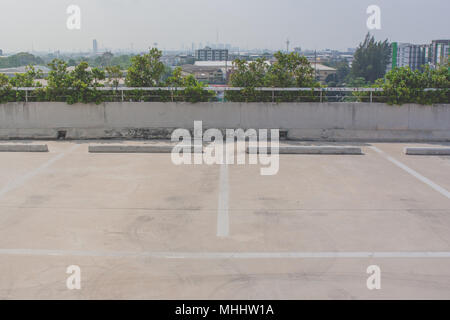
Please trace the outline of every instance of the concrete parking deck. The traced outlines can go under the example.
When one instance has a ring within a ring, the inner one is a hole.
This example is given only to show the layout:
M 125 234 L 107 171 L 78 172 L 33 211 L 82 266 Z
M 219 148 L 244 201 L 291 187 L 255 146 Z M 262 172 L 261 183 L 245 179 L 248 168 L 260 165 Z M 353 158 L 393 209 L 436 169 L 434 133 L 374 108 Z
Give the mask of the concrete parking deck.
M 390 299 L 399 298 L 450 299 L 450 156 L 409 156 L 404 153 L 405 147 L 449 147 L 449 144 L 377 143 L 371 144 L 349 144 L 361 148 L 364 155 L 280 155 L 279 173 L 273 176 L 260 176 L 260 165 L 174 165 L 169 154 L 100 154 L 88 152 L 88 146 L 99 141 L 46 141 L 49 153 L 0 153 L 0 299 L 28 298 L 51 299 L 312 299 Z M 68 290 L 66 268 L 77 264 L 81 269 L 82 290 Z M 366 268 L 377 264 L 381 269 L 381 290 L 368 290 Z M 139 143 L 114 141 L 110 144 L 135 145 Z M 281 143 L 280 146 L 307 145 Z

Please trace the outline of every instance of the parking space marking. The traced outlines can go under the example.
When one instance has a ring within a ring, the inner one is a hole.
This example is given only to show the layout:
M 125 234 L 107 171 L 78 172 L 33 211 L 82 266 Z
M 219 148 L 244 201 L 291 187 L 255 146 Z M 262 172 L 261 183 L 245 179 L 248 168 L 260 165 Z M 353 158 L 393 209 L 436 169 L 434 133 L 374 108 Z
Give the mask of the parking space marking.
M 20 187 L 26 183 L 26 182 L 34 177 L 52 165 L 52 164 L 61 159 L 68 154 L 72 152 L 81 145 L 76 145 L 65 151 L 58 154 L 47 161 L 40 166 L 20 177 L 12 181 L 2 188 L 0 190 L 0 198 L 9 192 Z
M 220 165 L 219 197 L 218 205 L 217 222 L 217 237 L 229 237 L 229 182 L 228 165 L 225 163 Z
M 431 251 L 415 252 L 133 252 L 121 251 L 117 252 L 99 251 L 50 250 L 30 249 L 0 249 L 0 255 L 33 256 L 55 256 L 66 257 L 70 256 L 93 257 L 130 258 L 147 258 L 170 259 L 208 259 L 212 260 L 225 259 L 333 259 L 337 258 L 356 259 L 376 258 L 391 259 L 412 259 L 417 258 L 424 259 L 428 258 L 431 259 L 450 258 L 450 252 L 435 252 Z
M 414 170 L 390 156 L 381 150 L 374 146 L 369 147 L 378 153 L 391 162 L 397 166 L 410 174 L 420 181 L 426 184 L 443 195 L 449 199 L 450 199 L 450 192 L 435 183 L 429 179 L 423 176 Z

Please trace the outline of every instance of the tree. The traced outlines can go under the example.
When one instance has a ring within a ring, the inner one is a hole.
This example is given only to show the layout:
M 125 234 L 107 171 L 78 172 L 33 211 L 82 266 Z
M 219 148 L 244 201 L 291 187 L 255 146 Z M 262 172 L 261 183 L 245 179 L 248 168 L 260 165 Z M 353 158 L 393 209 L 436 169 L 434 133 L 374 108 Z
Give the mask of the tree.
M 233 62 L 233 71 L 230 77 L 230 84 L 234 87 L 242 87 L 249 88 L 262 87 L 265 85 L 266 75 L 268 71 L 269 66 L 264 59 L 258 58 L 257 60 L 250 62 L 243 60 L 238 59 Z
M 73 59 L 69 59 L 68 62 L 68 66 L 76 66 L 77 64 L 75 60 Z
M 68 98 L 68 103 L 70 104 L 79 102 L 84 103 L 94 102 L 98 104 L 102 102 L 102 93 L 94 89 L 100 86 L 99 81 L 105 79 L 105 73 L 97 68 L 90 69 L 87 62 L 82 62 L 69 74 L 69 78 L 71 83 L 70 88 L 71 94 Z
M 100 82 L 100 81 L 105 80 L 106 76 L 104 71 L 98 68 L 92 68 L 91 73 L 92 73 L 93 85 L 95 87 L 103 86 Z
M 4 74 L 0 73 L 0 88 L 4 88 L 8 86 L 9 84 L 9 80 L 8 76 L 7 76 Z
M 360 44 L 355 53 L 351 71 L 351 76 L 355 78 L 362 77 L 368 82 L 373 83 L 378 79 L 383 77 L 386 72 L 386 68 L 389 62 L 391 52 L 390 54 L 391 47 L 387 40 L 383 42 L 376 42 L 374 36 L 371 36 L 369 32 L 365 38 L 364 42 Z
M 84 61 L 77 65 L 73 71 L 69 72 L 67 69 L 67 63 L 59 59 L 55 59 L 48 65 L 50 69 L 48 79 L 48 84 L 46 88 L 46 101 L 65 101 L 70 104 L 79 103 L 77 102 L 86 103 L 94 102 L 98 104 L 102 102 L 103 98 L 103 93 L 94 88 L 101 86 L 100 81 L 105 79 L 105 73 L 101 70 L 97 68 L 90 69 L 88 63 Z
M 119 66 L 108 66 L 110 67 L 106 67 L 106 72 L 108 76 L 108 84 L 111 86 L 115 87 L 117 91 L 117 89 L 119 85 L 120 80 L 123 76 L 123 72 L 121 70 Z
M 28 87 L 41 88 L 41 83 L 37 82 L 36 83 L 36 79 L 43 79 L 43 72 L 39 69 L 35 69 L 32 65 L 26 67 L 26 73 L 16 73 L 14 77 L 10 78 L 3 74 L 0 74 L 0 103 L 8 102 L 21 101 L 26 101 L 26 95 L 25 91 L 20 91 L 12 90 L 13 88 Z M 42 97 L 43 91 L 42 89 L 36 89 L 33 93 L 38 100 Z
M 271 66 L 263 59 L 258 59 L 252 62 L 241 60 L 234 61 L 233 70 L 230 80 L 230 84 L 235 87 L 243 87 L 244 89 L 238 92 L 234 91 L 226 92 L 226 99 L 233 101 L 245 101 L 249 102 L 258 101 L 294 101 L 300 98 L 298 92 L 286 92 L 278 93 L 276 99 L 271 92 L 267 92 L 256 91 L 255 88 L 260 87 L 316 87 L 320 85 L 314 80 L 314 71 L 306 57 L 298 55 L 298 53 L 287 53 L 278 52 L 274 55 L 277 60 Z M 302 92 L 301 96 L 312 96 L 314 92 Z
M 185 101 L 193 103 L 200 102 L 206 102 L 210 100 L 214 96 L 214 92 L 208 91 L 204 89 L 204 84 L 196 80 L 193 75 L 189 75 L 183 79 L 183 87 L 185 87 L 183 94 Z
M 387 99 L 387 103 L 391 104 L 416 103 L 423 104 L 446 103 L 450 100 L 449 94 L 450 92 L 450 72 L 449 65 L 441 67 L 437 69 L 431 69 L 427 64 L 422 72 L 418 70 L 413 71 L 408 67 L 396 68 L 387 73 L 384 80 L 379 79 L 378 84 L 383 87 L 383 94 Z M 429 88 L 436 88 L 439 90 L 431 90 L 425 91 Z
M 251 102 L 260 100 L 261 93 L 254 90 L 256 88 L 265 86 L 266 76 L 269 69 L 269 64 L 264 59 L 260 58 L 251 62 L 238 59 L 233 62 L 233 70 L 230 77 L 230 85 L 234 87 L 240 87 L 244 89 L 240 91 L 227 91 L 225 94 L 226 99 L 233 101 L 244 101 Z
M 301 56 L 295 52 L 285 54 L 281 52 L 277 52 L 274 56 L 276 58 L 276 62 L 270 67 L 266 77 L 266 85 L 276 87 L 314 87 L 318 85 L 314 78 L 314 70 L 305 56 Z
M 111 60 L 110 66 L 111 65 L 116 65 L 120 67 L 122 69 L 120 70 L 125 70 L 129 68 L 131 65 L 131 60 L 132 56 L 130 55 L 121 55 L 119 56 L 114 56 Z
M 102 54 L 102 55 L 95 58 L 92 64 L 93 65 L 95 66 L 104 68 L 111 65 L 112 60 L 114 56 L 111 52 L 106 52 Z
M 11 78 L 10 82 L 13 87 L 36 87 L 40 86 L 40 83 L 36 83 L 35 80 L 37 79 L 41 79 L 43 75 L 42 71 L 38 69 L 35 69 L 34 66 L 30 65 L 26 67 L 26 72 L 24 73 L 16 73 L 14 77 L 12 78 Z
M 11 91 L 12 87 L 9 81 L 9 77 L 5 75 L 0 73 L 0 103 L 12 102 L 17 100 L 16 99 L 15 92 Z
M 184 90 L 171 93 L 171 100 L 172 98 L 176 101 L 180 100 L 189 102 L 193 103 L 200 102 L 206 102 L 210 100 L 214 95 L 214 93 L 204 89 L 204 85 L 200 82 L 192 75 L 185 77 L 182 76 L 182 71 L 181 67 L 176 67 L 173 72 L 171 76 L 166 80 L 166 85 L 170 87 L 184 87 Z
M 171 76 L 168 77 L 166 81 L 166 85 L 169 87 L 182 87 L 183 85 L 182 68 L 180 67 L 176 67 L 173 72 Z
M 165 68 L 163 63 L 160 60 L 162 52 L 155 48 L 152 48 L 148 54 L 135 56 L 131 60 L 132 64 L 127 73 L 126 82 L 127 86 L 132 87 L 154 87 L 159 84 L 160 80 Z
M 0 59 L 0 68 L 13 68 L 22 66 L 35 65 L 40 65 L 44 64 L 43 60 L 40 58 L 28 53 L 23 52 L 4 58 Z
M 48 64 L 48 66 L 50 69 L 47 80 L 47 88 L 51 90 L 57 91 L 62 90 L 70 86 L 70 82 L 69 75 L 67 69 L 67 63 L 63 61 L 58 59 L 54 59 L 53 61 Z

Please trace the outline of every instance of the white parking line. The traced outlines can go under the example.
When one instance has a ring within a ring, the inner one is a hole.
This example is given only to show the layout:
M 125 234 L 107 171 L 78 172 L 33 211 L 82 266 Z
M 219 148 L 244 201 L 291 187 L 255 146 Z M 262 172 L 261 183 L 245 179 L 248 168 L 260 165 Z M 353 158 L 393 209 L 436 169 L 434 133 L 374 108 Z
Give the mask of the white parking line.
M 228 169 L 228 165 L 225 163 L 220 166 L 219 196 L 218 206 L 217 221 L 217 237 L 229 237 L 229 205 L 228 207 L 229 199 L 229 192 Z
M 29 180 L 43 171 L 54 163 L 62 158 L 67 154 L 72 152 L 81 145 L 75 145 L 68 149 L 68 150 L 58 154 L 47 161 L 40 166 L 20 177 L 12 181 L 2 188 L 0 190 L 0 198 L 9 192 L 22 186 Z
M 0 249 L 0 255 L 38 256 L 60 256 L 64 257 L 69 256 L 96 257 L 129 258 L 148 258 L 171 259 L 267 259 L 331 259 L 340 258 L 353 259 L 364 258 L 409 259 L 419 258 L 421 259 L 428 258 L 432 259 L 443 258 L 450 258 L 450 252 L 368 252 L 125 252 L 89 251 L 55 250 L 23 249 Z
M 426 184 L 443 195 L 449 199 L 450 199 L 450 192 L 435 183 L 429 179 L 423 176 L 414 170 L 388 155 L 386 153 L 374 146 L 369 147 L 397 166 L 407 172 L 413 176 L 417 179 Z

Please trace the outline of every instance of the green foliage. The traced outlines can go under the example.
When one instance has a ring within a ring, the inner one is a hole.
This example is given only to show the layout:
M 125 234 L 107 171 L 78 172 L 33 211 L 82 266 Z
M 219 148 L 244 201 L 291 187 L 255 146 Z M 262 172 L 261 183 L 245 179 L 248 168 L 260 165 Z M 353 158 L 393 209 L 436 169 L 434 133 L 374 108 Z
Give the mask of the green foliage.
M 79 103 L 100 103 L 106 101 L 117 101 L 117 91 L 112 95 L 113 100 L 108 93 L 97 89 L 102 86 L 101 82 L 108 76 L 108 83 L 118 90 L 119 80 L 123 75 L 120 66 L 106 66 L 106 72 L 98 68 L 90 68 L 86 61 L 81 61 L 72 71 L 68 71 L 68 63 L 55 58 L 48 65 L 50 69 L 47 80 L 47 87 L 42 87 L 36 79 L 42 79 L 42 72 L 32 66 L 28 66 L 25 73 L 15 75 L 12 79 L 0 73 L 0 103 L 20 101 L 63 101 L 70 104 Z M 226 99 L 232 101 L 265 102 L 319 101 L 319 96 L 312 91 L 261 92 L 256 89 L 260 87 L 289 87 L 318 88 L 319 84 L 314 79 L 313 70 L 306 58 L 295 53 L 285 54 L 279 52 L 275 56 L 278 60 L 270 66 L 263 58 L 250 62 L 239 60 L 234 61 L 234 69 L 230 79 L 230 85 L 244 89 L 237 91 L 226 91 Z M 128 86 L 134 86 L 137 90 L 124 92 L 123 98 L 127 101 L 169 101 L 204 102 L 214 100 L 214 93 L 205 89 L 204 85 L 196 80 L 192 75 L 183 78 L 182 68 L 175 68 L 169 75 L 169 70 L 160 62 L 161 52 L 153 48 L 149 54 L 134 57 L 126 80 Z M 449 64 L 436 70 L 426 66 L 420 71 L 412 71 L 408 68 L 398 68 L 391 71 L 383 79 L 379 79 L 372 84 L 363 77 L 351 77 L 348 85 L 356 87 L 381 87 L 385 91 L 372 93 L 375 102 L 386 102 L 390 104 L 417 103 L 424 104 L 449 103 L 450 75 Z M 370 92 L 356 92 L 350 97 L 344 95 L 332 98 L 328 93 L 322 93 L 323 102 L 330 98 L 334 101 L 368 101 Z M 166 90 L 161 89 L 154 91 L 139 90 L 140 87 L 155 87 L 153 86 L 171 87 Z M 23 91 L 14 91 L 18 87 L 33 87 L 37 89 L 27 95 Z M 341 79 L 345 77 L 344 65 L 342 69 Z M 441 90 L 424 90 L 427 88 L 437 88 Z M 182 86 L 182 90 L 173 89 Z
M 368 33 L 364 41 L 357 49 L 354 56 L 354 60 L 352 64 L 351 75 L 354 78 L 363 77 L 367 83 L 368 82 L 372 83 L 385 75 L 387 65 L 388 65 L 391 53 L 391 47 L 387 40 L 383 42 L 376 42 L 374 37 Z
M 145 94 L 145 92 L 139 90 L 135 90 L 127 94 L 127 99 L 131 99 L 134 101 L 173 101 L 177 102 L 181 101 L 194 103 L 199 102 L 206 102 L 211 100 L 214 96 L 214 92 L 208 91 L 204 89 L 204 84 L 196 80 L 194 76 L 190 75 L 186 77 L 182 77 L 182 69 L 178 66 L 167 79 L 164 84 L 164 86 L 172 88 L 183 87 L 183 90 L 157 90 L 157 96 L 153 97 Z
M 115 66 L 119 66 L 123 70 L 127 70 L 131 65 L 132 55 L 115 55 L 110 52 L 106 52 L 100 55 L 93 57 L 84 57 L 80 56 L 76 57 L 70 56 L 62 56 L 58 58 L 65 61 L 66 61 L 69 67 L 73 66 L 77 66 L 80 62 L 88 62 L 89 66 L 99 68 L 105 71 L 107 67 Z M 44 62 L 50 63 L 52 61 L 56 58 L 54 55 L 48 55 L 43 57 Z
M 106 72 L 108 76 L 108 85 L 109 85 L 116 88 L 117 91 L 117 87 L 118 89 L 120 79 L 123 77 L 123 73 L 121 70 L 120 66 L 110 66 L 106 67 Z
M 193 75 L 190 75 L 182 79 L 183 81 L 182 86 L 185 87 L 181 95 L 184 99 L 184 101 L 193 103 L 198 102 L 206 102 L 210 100 L 214 96 L 214 92 L 204 90 L 204 86 L 201 82 L 197 81 Z
M 349 66 L 347 61 L 343 60 L 339 60 L 337 61 L 333 61 L 330 63 L 325 63 L 323 64 L 333 68 L 337 70 L 335 74 L 331 74 L 327 77 L 325 81 L 328 86 L 331 87 L 335 87 L 347 85 L 348 78 L 352 69 Z
M 95 58 L 94 61 L 91 62 L 91 65 L 104 68 L 111 65 L 114 55 L 110 52 L 106 52 L 101 55 Z
M 29 87 L 41 87 L 40 83 L 39 83 L 34 80 L 42 78 L 42 71 L 36 69 L 32 66 L 28 66 L 25 73 L 16 73 L 14 78 L 9 79 L 6 75 L 0 74 L 0 103 L 19 101 L 26 101 L 26 93 L 23 91 L 18 91 L 12 90 L 12 88 Z M 35 90 L 35 94 L 42 95 L 42 90 Z
M 102 55 L 95 58 L 91 58 L 87 59 L 85 58 L 79 61 L 87 61 L 90 66 L 97 67 L 104 69 L 108 68 L 106 67 L 117 66 L 122 70 L 126 70 L 131 67 L 132 63 L 132 57 L 134 56 L 128 55 L 124 55 L 114 56 L 111 52 L 107 52 Z
M 96 90 L 96 88 L 101 86 L 100 81 L 105 79 L 105 73 L 97 68 L 90 69 L 87 62 L 82 62 L 76 66 L 74 70 L 70 72 L 67 69 L 67 63 L 61 60 L 55 59 L 49 65 L 50 71 L 47 79 L 48 83 L 45 89 L 45 101 L 65 101 L 69 104 L 80 103 L 102 103 L 104 94 L 100 91 Z
M 415 103 L 431 105 L 437 103 L 449 103 L 450 99 L 449 95 L 450 83 L 450 72 L 448 66 L 443 66 L 438 69 L 432 69 L 428 66 L 425 66 L 423 72 L 417 70 L 413 71 L 409 68 L 395 68 L 388 73 L 383 81 L 377 83 L 382 86 L 387 103 L 400 105 L 406 103 Z M 425 91 L 426 88 L 438 88 L 441 90 L 431 91 Z
M 122 55 L 118 56 L 114 56 L 111 60 L 110 65 L 114 66 L 115 65 L 119 66 L 121 69 L 122 70 L 127 70 L 131 65 L 132 55 Z
M 176 67 L 172 73 L 170 77 L 168 77 L 165 84 L 169 87 L 182 87 L 184 83 L 184 81 L 182 75 L 182 71 L 181 67 Z
M 266 85 L 273 87 L 315 87 L 318 85 L 314 78 L 314 71 L 306 57 L 301 56 L 297 53 L 293 53 L 285 54 L 281 52 L 277 52 L 274 56 L 276 58 L 276 62 L 270 67 L 266 76 Z
M 155 48 L 152 48 L 148 54 L 135 56 L 131 59 L 132 63 L 131 67 L 128 70 L 126 80 L 126 85 L 130 87 L 154 87 L 159 84 L 165 68 L 164 64 L 160 60 L 162 52 Z
M 34 81 L 38 79 L 42 78 L 42 71 L 40 70 L 36 70 L 33 65 L 32 67 L 31 65 L 26 68 L 26 72 L 24 73 L 17 73 L 16 72 L 15 77 L 11 78 L 10 82 L 13 87 L 30 87 L 41 86 Z
M 266 75 L 268 72 L 269 66 L 264 59 L 260 58 L 251 62 L 238 59 L 233 62 L 233 71 L 230 78 L 230 82 L 231 86 L 245 88 L 240 91 L 232 91 L 226 92 L 226 99 L 232 101 L 245 101 L 250 102 L 261 101 L 262 94 L 267 94 L 253 90 L 256 88 L 266 86 Z
M 354 87 L 359 88 L 366 87 L 369 85 L 367 81 L 366 81 L 364 77 L 357 77 L 355 78 L 348 78 L 347 81 L 348 81 L 347 84 L 349 87 Z
M 96 68 L 89 70 L 89 66 L 87 62 L 81 62 L 68 76 L 70 85 L 69 90 L 70 94 L 67 98 L 67 102 L 70 104 L 77 103 L 88 103 L 93 102 L 98 104 L 102 102 L 102 92 L 96 90 L 95 88 L 100 87 L 99 81 L 105 79 L 105 73 L 102 71 Z M 93 87 L 94 89 L 89 88 Z
M 0 74 L 0 103 L 12 102 L 16 101 L 16 92 L 12 91 L 12 86 L 9 81 L 9 79 L 6 75 L 2 74 Z
M 0 61 L 0 68 L 13 68 L 22 66 L 35 65 L 39 65 L 44 64 L 44 61 L 40 58 L 28 53 L 21 52 L 21 53 L 16 54 L 5 58 L 1 58 Z
M 276 96 L 270 92 L 266 92 L 256 91 L 255 88 L 262 87 L 286 88 L 293 87 L 320 87 L 314 78 L 314 71 L 306 57 L 298 55 L 298 53 L 287 53 L 278 52 L 274 55 L 277 60 L 271 65 L 267 64 L 264 59 L 258 59 L 255 61 L 249 62 L 242 60 L 234 60 L 234 69 L 230 79 L 230 84 L 234 87 L 240 87 L 245 88 L 239 92 L 233 91 L 226 92 L 226 99 L 232 101 L 243 101 L 247 102 L 266 101 L 286 102 L 289 101 L 314 101 L 315 99 L 313 91 L 293 92 L 277 92 Z

